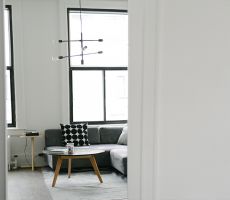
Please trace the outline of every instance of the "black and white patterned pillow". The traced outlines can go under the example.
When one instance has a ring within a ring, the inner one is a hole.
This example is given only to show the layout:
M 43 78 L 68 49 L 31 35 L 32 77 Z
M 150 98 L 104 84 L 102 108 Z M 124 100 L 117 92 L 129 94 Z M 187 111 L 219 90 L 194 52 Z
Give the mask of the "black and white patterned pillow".
M 67 143 L 74 143 L 74 146 L 85 146 L 89 145 L 88 134 L 88 127 L 87 123 L 81 123 L 79 124 L 74 124 L 68 125 L 70 124 L 64 125 L 65 124 L 60 124 L 62 132 L 62 141 L 64 146 L 66 146 Z

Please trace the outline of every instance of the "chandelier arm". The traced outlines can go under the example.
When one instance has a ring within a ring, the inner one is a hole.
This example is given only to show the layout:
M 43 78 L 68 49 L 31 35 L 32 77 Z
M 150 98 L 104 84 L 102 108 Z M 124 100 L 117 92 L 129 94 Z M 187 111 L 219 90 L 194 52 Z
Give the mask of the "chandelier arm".
M 58 42 L 60 43 L 67 42 L 81 42 L 81 40 L 59 40 Z M 85 41 L 90 42 L 88 41 L 93 42 L 91 41 L 99 42 L 103 42 L 103 39 L 87 39 L 82 41 Z
M 82 54 L 84 55 L 88 55 L 97 54 L 102 54 L 104 52 L 100 51 L 97 51 L 99 52 L 86 53 Z
M 104 53 L 102 52 L 104 51 L 97 51 L 99 52 L 86 53 L 74 55 L 68 56 L 59 56 L 58 59 L 61 59 L 73 57 L 82 56 L 80 57 L 87 55 L 100 54 Z

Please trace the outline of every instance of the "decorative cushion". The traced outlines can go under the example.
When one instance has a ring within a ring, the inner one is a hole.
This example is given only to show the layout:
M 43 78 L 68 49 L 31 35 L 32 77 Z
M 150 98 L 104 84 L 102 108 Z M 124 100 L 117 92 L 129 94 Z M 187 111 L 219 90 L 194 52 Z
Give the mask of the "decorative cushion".
M 128 137 L 127 139 L 128 134 L 127 136 L 128 132 L 128 128 L 126 125 L 123 129 L 123 130 L 118 140 L 117 144 L 126 145 L 127 145 L 127 141 Z
M 78 124 L 74 124 L 68 125 L 70 124 L 64 125 L 65 124 L 60 124 L 62 132 L 62 141 L 64 146 L 68 143 L 74 143 L 74 146 L 85 146 L 89 145 L 88 136 L 88 127 L 87 123 L 82 123 Z

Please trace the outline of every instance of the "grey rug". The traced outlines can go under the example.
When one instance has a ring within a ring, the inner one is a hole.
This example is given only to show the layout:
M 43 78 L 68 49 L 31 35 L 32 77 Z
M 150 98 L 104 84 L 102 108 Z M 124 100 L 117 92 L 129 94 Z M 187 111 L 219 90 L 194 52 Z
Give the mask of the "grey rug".
M 84 172 L 72 173 L 70 180 L 67 176 L 67 173 L 61 173 L 57 179 L 56 185 L 53 189 L 51 186 L 53 178 L 54 172 L 49 170 L 44 170 L 42 171 L 45 183 L 53 199 L 54 200 L 127 200 L 127 179 L 118 174 L 114 172 L 101 172 L 103 183 L 100 183 L 96 175 L 92 172 Z

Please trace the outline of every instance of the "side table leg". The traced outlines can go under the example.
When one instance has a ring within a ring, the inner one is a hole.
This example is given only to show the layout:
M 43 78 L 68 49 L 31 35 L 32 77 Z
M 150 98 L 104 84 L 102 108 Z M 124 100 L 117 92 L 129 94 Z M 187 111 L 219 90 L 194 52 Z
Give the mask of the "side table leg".
M 31 152 L 32 150 L 31 155 L 32 169 L 33 172 L 34 170 L 34 137 L 31 137 Z
M 96 160 L 94 156 L 93 155 L 90 157 L 90 161 L 94 169 L 96 175 L 97 175 L 100 182 L 101 183 L 103 183 L 103 181 L 101 177 L 100 172 L 98 168 Z
M 57 162 L 56 166 L 53 180 L 52 187 L 54 187 L 56 183 L 57 177 L 59 174 L 62 162 L 62 158 L 60 157 L 59 156 Z
M 71 165 L 72 161 L 71 163 L 72 159 L 70 157 L 68 160 L 68 178 L 70 178 L 71 174 Z

